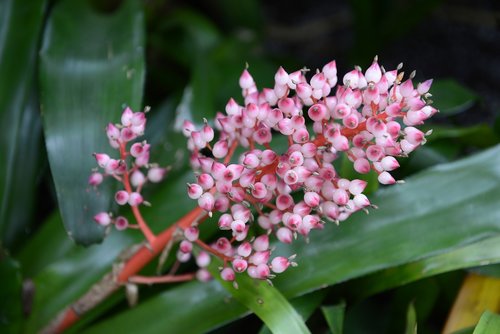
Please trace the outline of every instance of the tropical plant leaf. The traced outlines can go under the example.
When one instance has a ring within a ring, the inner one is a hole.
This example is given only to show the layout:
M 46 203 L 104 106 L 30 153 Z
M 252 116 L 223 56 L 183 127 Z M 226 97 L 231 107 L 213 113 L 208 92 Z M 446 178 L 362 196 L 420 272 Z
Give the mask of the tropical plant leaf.
M 424 278 L 459 269 L 481 266 L 500 262 L 500 237 L 496 237 L 488 238 L 450 251 L 392 268 L 380 271 L 352 281 L 349 284 L 360 287 L 355 295 L 357 299 L 365 298 L 370 295 Z
M 411 302 L 408 307 L 406 319 L 406 325 L 405 334 L 416 334 L 417 332 L 417 316 L 416 312 L 415 307 Z
M 219 269 L 217 268 L 217 264 L 213 262 L 209 267 L 210 272 L 231 295 L 235 299 L 258 316 L 274 334 L 301 333 L 310 333 L 302 318 L 284 296 L 274 287 L 265 281 L 252 279 L 247 275 L 241 275 L 237 277 L 238 289 L 234 287 L 232 282 L 223 281 L 220 277 Z
M 321 310 L 326 320 L 330 330 L 332 334 L 343 334 L 343 327 L 344 315 L 346 306 L 345 301 L 341 303 L 336 305 L 328 306 L 321 306 Z
M 36 178 L 40 169 L 39 157 L 40 157 L 41 128 L 39 112 L 35 88 L 36 60 L 40 35 L 43 27 L 43 20 L 46 4 L 45 0 L 24 1 L 10 0 L 4 0 L 0 4 L 0 121 L 3 126 L 0 136 L 0 156 L 2 160 L 0 167 L 0 242 L 7 248 L 13 247 L 22 234 L 29 230 L 32 220 L 32 214 L 37 186 Z
M 295 298 L 291 299 L 290 302 L 291 304 L 304 320 L 309 319 L 313 313 L 319 306 L 323 300 L 325 296 L 324 291 L 320 290 L 312 293 Z M 259 332 L 259 334 L 270 334 L 272 333 L 267 326 L 263 325 L 263 326 Z
M 140 107 L 144 81 L 144 23 L 142 12 L 136 1 L 126 1 L 116 12 L 109 16 L 98 15 L 92 11 L 86 1 L 64 1 L 56 5 L 49 20 L 41 51 L 40 61 L 41 93 L 45 136 L 50 165 L 56 188 L 58 200 L 64 224 L 69 236 L 78 243 L 88 245 L 102 240 L 105 230 L 93 223 L 92 218 L 97 212 L 110 210 L 112 198 L 111 194 L 112 188 L 109 184 L 100 188 L 98 197 L 87 185 L 87 178 L 95 164 L 92 157 L 93 152 L 109 152 L 106 138 L 101 129 L 111 120 L 119 119 L 122 108 L 127 105 L 136 110 Z
M 434 81 L 431 90 L 435 106 L 439 109 L 442 114 L 449 115 L 457 114 L 466 110 L 472 106 L 478 99 L 478 97 L 474 92 L 455 81 L 451 79 L 440 79 Z
M 0 286 L 0 331 L 3 333 L 20 333 L 23 317 L 23 305 L 21 301 L 22 291 L 22 278 L 19 263 L 4 254 L 0 248 L 0 277 L 2 277 L 2 283 Z
M 500 316 L 489 311 L 485 311 L 481 317 L 479 322 L 475 328 L 473 334 L 495 334 L 500 332 Z

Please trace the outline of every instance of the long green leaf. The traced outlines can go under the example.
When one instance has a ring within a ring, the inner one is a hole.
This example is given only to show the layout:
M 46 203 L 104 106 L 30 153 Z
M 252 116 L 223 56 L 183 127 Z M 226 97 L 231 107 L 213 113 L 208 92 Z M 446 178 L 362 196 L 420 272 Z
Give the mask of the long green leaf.
M 78 243 L 88 245 L 102 240 L 105 231 L 92 222 L 92 218 L 97 212 L 109 210 L 112 202 L 111 186 L 99 188 L 99 195 L 87 187 L 87 178 L 95 164 L 92 157 L 92 152 L 111 152 L 101 129 L 111 120 L 118 119 L 122 109 L 126 104 L 137 110 L 141 104 L 144 80 L 144 23 L 142 12 L 136 1 L 125 1 L 118 11 L 109 16 L 98 15 L 89 8 L 85 0 L 59 2 L 54 9 L 49 20 L 41 52 L 41 66 L 40 70 L 44 128 L 50 165 L 56 188 L 60 208 L 64 224 L 69 236 Z
M 2 279 L 2 283 L 0 286 L 0 331 L 3 333 L 20 333 L 23 317 L 23 305 L 21 300 L 22 290 L 22 275 L 21 275 L 19 263 L 3 254 L 3 250 L 0 249 L 0 276 Z
M 358 299 L 366 297 L 370 295 L 414 281 L 424 278 L 455 270 L 477 266 L 482 266 L 500 262 L 500 237 L 493 237 L 456 249 L 450 251 L 396 267 L 387 269 L 352 281 L 349 284 L 360 287 L 355 295 Z
M 481 317 L 477 325 L 474 330 L 473 334 L 495 334 L 500 332 L 500 316 L 489 311 L 485 311 Z
M 36 180 L 40 168 L 39 159 L 40 151 L 41 129 L 38 105 L 35 90 L 36 59 L 46 4 L 46 0 L 36 0 L 30 1 L 6 0 L 0 2 L 0 122 L 2 129 L 0 136 L 0 156 L 2 160 L 0 168 L 0 242 L 9 248 L 13 247 L 20 236 L 28 230 L 32 221 L 32 212 L 37 185 Z
M 343 326 L 345 310 L 346 306 L 345 301 L 337 305 L 327 306 L 321 307 L 321 310 L 327 322 L 329 328 L 332 334 L 343 334 Z
M 312 233 L 309 244 L 299 242 L 289 247 L 278 246 L 277 251 L 286 254 L 298 253 L 299 267 L 278 277 L 276 283 L 289 295 L 295 295 L 377 271 L 443 253 L 484 239 L 498 236 L 500 229 L 500 193 L 497 189 L 500 185 L 500 145 L 474 156 L 453 163 L 437 166 L 408 179 L 406 184 L 385 188 L 372 197 L 371 201 L 380 207 L 376 210 L 372 210 L 368 216 L 360 212 L 338 227 L 329 223 L 322 232 Z
M 227 282 L 222 280 L 216 267 L 213 262 L 211 265 L 211 273 L 228 292 L 239 302 L 258 316 L 274 334 L 301 333 L 310 333 L 302 318 L 282 294 L 274 287 L 265 281 L 254 280 L 247 275 L 238 276 L 237 281 L 238 287 L 236 290 L 231 282 Z

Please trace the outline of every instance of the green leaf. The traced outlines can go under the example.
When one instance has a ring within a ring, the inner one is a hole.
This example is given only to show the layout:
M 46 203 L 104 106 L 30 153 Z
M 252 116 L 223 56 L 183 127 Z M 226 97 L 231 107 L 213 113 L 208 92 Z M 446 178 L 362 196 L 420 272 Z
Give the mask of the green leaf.
M 3 126 L 0 136 L 0 156 L 2 160 L 0 167 L 0 241 L 6 248 L 12 248 L 19 239 L 29 228 L 33 220 L 32 215 L 37 186 L 36 178 L 40 169 L 39 157 L 42 151 L 40 146 L 41 138 L 41 127 L 37 99 L 35 92 L 35 81 L 37 49 L 42 28 L 46 1 L 42 0 L 26 1 L 6 0 L 0 2 L 0 122 Z
M 346 305 L 344 301 L 341 303 L 336 305 L 330 306 L 324 306 L 320 308 L 326 320 L 330 330 L 332 334 L 343 334 L 343 324 Z
M 417 332 L 417 316 L 416 312 L 415 307 L 411 302 L 408 307 L 406 319 L 406 327 L 405 334 L 416 334 Z
M 495 314 L 489 311 L 485 311 L 482 315 L 477 325 L 474 330 L 473 334 L 495 334 L 500 332 L 500 315 Z
M 432 256 L 396 267 L 380 271 L 355 280 L 349 283 L 354 286 L 363 287 L 357 291 L 356 298 L 362 298 L 401 285 L 424 278 L 455 270 L 477 266 L 481 266 L 500 262 L 500 237 L 496 237 L 488 238 L 466 246 L 457 248 L 444 253 Z
M 371 211 L 369 215 L 360 212 L 338 227 L 333 224 L 327 224 L 322 232 L 311 233 L 309 243 L 298 242 L 291 246 L 278 245 L 276 253 L 299 254 L 297 260 L 299 267 L 288 271 L 276 278 L 276 285 L 280 287 L 286 296 L 294 296 L 326 286 L 378 271 L 446 252 L 498 235 L 500 216 L 498 204 L 500 200 L 500 145 L 474 156 L 453 163 L 437 166 L 408 179 L 406 184 L 384 188 L 369 199 L 380 208 Z
M 464 111 L 468 109 L 478 100 L 478 96 L 472 91 L 466 87 L 451 79 L 440 79 L 434 81 L 430 91 L 432 94 L 435 107 L 439 109 L 442 114 L 447 115 L 453 115 Z
M 92 152 L 111 152 L 103 129 L 108 122 L 118 120 L 123 107 L 127 105 L 136 110 L 140 107 L 144 81 L 144 23 L 142 11 L 136 1 L 126 1 L 116 12 L 109 16 L 98 15 L 89 8 L 86 1 L 62 1 L 56 5 L 49 20 L 40 56 L 41 96 L 45 136 L 50 165 L 55 184 L 60 208 L 64 224 L 69 236 L 78 243 L 86 245 L 101 241 L 105 233 L 102 228 L 93 223 L 92 218 L 97 212 L 109 210 L 112 202 L 111 185 L 100 187 L 98 195 L 87 187 L 88 174 L 95 165 Z
M 325 292 L 320 290 L 312 293 L 295 298 L 291 299 L 290 302 L 294 309 L 299 313 L 302 318 L 306 320 L 310 318 L 313 313 L 318 307 L 321 303 L 325 297 Z M 259 334 L 270 334 L 272 333 L 267 326 L 263 325 L 263 326 L 259 332 Z
M 211 273 L 228 292 L 239 302 L 258 316 L 274 334 L 299 333 L 310 333 L 302 318 L 284 296 L 274 287 L 265 281 L 252 279 L 247 275 L 239 275 L 237 278 L 238 289 L 234 287 L 232 282 L 223 281 L 220 277 L 219 271 L 216 265 L 212 264 L 209 269 Z
M 433 142 L 437 140 L 448 141 L 453 140 L 454 144 L 458 142 L 463 145 L 470 145 L 485 148 L 495 145 L 499 142 L 500 138 L 488 124 L 478 124 L 477 125 L 465 127 L 454 127 L 435 125 L 429 125 L 428 128 L 433 130 L 432 134 L 428 138 L 429 142 Z
M 0 286 L 0 331 L 3 333 L 20 333 L 22 326 L 23 317 L 22 292 L 22 280 L 19 263 L 3 254 L 3 250 L 0 250 L 0 276 L 2 279 L 2 283 Z

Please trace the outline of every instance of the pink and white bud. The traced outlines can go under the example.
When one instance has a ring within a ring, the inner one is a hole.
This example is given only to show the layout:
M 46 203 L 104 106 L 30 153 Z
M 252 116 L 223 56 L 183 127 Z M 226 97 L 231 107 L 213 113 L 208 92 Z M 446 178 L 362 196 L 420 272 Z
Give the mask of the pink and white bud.
M 363 192 L 367 185 L 367 182 L 363 180 L 355 179 L 356 180 L 352 180 L 349 184 L 349 189 L 348 187 L 349 192 L 353 195 L 357 195 Z
M 366 155 L 369 160 L 374 161 L 379 161 L 384 155 L 384 148 L 378 145 L 370 145 L 366 150 Z
M 226 213 L 222 215 L 221 215 L 218 221 L 218 225 L 219 229 L 223 230 L 227 230 L 231 229 L 231 223 L 233 222 L 233 218 L 230 214 Z
M 133 172 L 130 177 L 130 182 L 133 187 L 139 187 L 143 185 L 146 181 L 147 180 L 145 176 L 141 171 L 137 170 Z
M 300 83 L 296 85 L 296 90 L 297 96 L 298 96 L 302 99 L 307 99 L 311 98 L 312 93 L 312 89 L 310 85 L 306 83 Z
M 315 104 L 309 108 L 308 111 L 308 115 L 310 119 L 316 122 L 319 122 L 326 118 L 328 111 L 325 105 L 323 104 Z
M 184 230 L 184 236 L 187 240 L 191 242 L 195 242 L 199 237 L 199 229 L 195 226 L 190 226 Z
M 148 170 L 148 172 L 147 177 L 149 181 L 153 183 L 157 183 L 161 182 L 164 178 L 166 174 L 167 170 L 164 168 L 157 167 L 153 167 Z
M 289 80 L 289 76 L 287 72 L 280 66 L 274 77 L 275 81 L 276 84 L 282 86 L 287 85 L 287 84 Z
M 110 123 L 109 123 L 106 128 L 106 132 L 107 136 L 110 140 L 118 140 L 120 137 L 120 131 L 114 124 Z
M 220 159 L 225 157 L 228 153 L 229 148 L 228 145 L 227 141 L 223 140 L 220 140 L 216 142 L 213 147 L 212 153 L 216 159 L 217 158 Z
M 193 246 L 191 242 L 186 240 L 182 240 L 179 245 L 179 250 L 184 253 L 191 253 Z
M 266 197 L 268 192 L 265 184 L 261 182 L 258 182 L 254 184 L 252 189 L 251 192 L 252 196 L 258 199 L 262 199 Z
M 129 194 L 128 202 L 130 206 L 137 206 L 143 203 L 143 198 L 141 194 L 137 192 L 133 192 Z
M 256 85 L 255 84 L 253 77 L 251 76 L 249 72 L 245 69 L 242 73 L 239 79 L 239 84 L 242 89 L 247 89 L 251 88 Z
M 423 82 L 424 83 L 419 83 L 417 87 L 417 90 L 419 95 L 423 95 L 427 93 L 432 85 L 433 79 L 430 79 Z
M 234 259 L 232 262 L 232 266 L 235 272 L 240 273 L 244 272 L 247 268 L 248 267 L 248 263 L 246 260 L 242 259 Z
M 129 199 L 129 193 L 126 191 L 122 190 L 115 192 L 115 201 L 120 205 L 124 205 L 128 203 Z
M 266 264 L 268 262 L 270 255 L 270 251 L 268 250 L 264 251 L 261 251 L 255 252 L 251 255 L 249 259 L 249 263 L 256 265 L 262 264 Z
M 398 168 L 400 166 L 398 162 L 394 157 L 390 156 L 386 156 L 380 161 L 381 163 L 382 168 L 386 171 L 391 171 Z
M 215 200 L 212 194 L 210 193 L 205 193 L 198 198 L 198 203 L 199 207 L 208 212 L 210 212 L 212 211 L 214 206 Z
M 210 256 L 207 252 L 201 251 L 196 257 L 196 263 L 200 268 L 204 268 L 208 266 L 209 265 L 211 261 L 211 257 Z
M 103 179 L 103 175 L 101 173 L 95 172 L 90 175 L 88 180 L 88 184 L 92 186 L 96 186 L 102 183 Z
M 378 181 L 382 184 L 389 185 L 387 184 L 392 184 L 396 183 L 396 181 L 392 176 L 391 174 L 386 171 L 384 171 L 378 175 Z
M 270 274 L 270 270 L 268 265 L 266 264 L 268 263 L 263 263 L 258 265 L 257 264 L 256 271 L 257 279 L 266 279 L 268 278 Z
M 322 89 L 325 84 L 327 84 L 325 75 L 321 72 L 317 73 L 311 78 L 311 79 L 310 83 L 312 88 L 315 89 Z
M 212 277 L 209 271 L 203 268 L 201 269 L 199 269 L 196 273 L 196 278 L 201 282 L 209 282 L 212 278 Z
M 256 154 L 251 153 L 247 153 L 244 157 L 242 164 L 247 168 L 253 169 L 259 166 L 260 162 L 260 160 Z
M 203 193 L 203 189 L 200 185 L 195 183 L 196 184 L 189 184 L 187 185 L 188 189 L 188 196 L 192 199 L 199 199 Z
M 349 195 L 345 189 L 338 189 L 333 192 L 332 200 L 338 205 L 342 206 L 346 205 L 349 200 Z
M 189 138 L 191 136 L 191 132 L 195 131 L 196 130 L 195 125 L 191 122 L 187 120 L 186 119 L 183 123 L 182 128 L 182 132 L 184 136 Z
M 414 89 L 413 84 L 411 79 L 408 79 L 399 86 L 401 95 L 406 98 L 409 97 L 413 94 Z
M 309 191 L 310 192 L 305 192 L 304 197 L 304 202 L 309 206 L 313 208 L 318 206 L 320 204 L 321 198 L 319 194 L 315 192 Z
M 132 125 L 133 111 L 128 107 L 126 107 L 121 116 L 121 121 L 122 125 L 126 127 Z
M 418 129 L 414 127 L 407 127 L 404 129 L 405 135 L 405 139 L 409 142 L 414 145 L 420 145 L 425 139 L 425 135 L 423 132 Z
M 215 210 L 221 212 L 225 212 L 229 209 L 230 203 L 229 199 L 227 197 L 223 195 L 219 195 L 215 200 L 214 207 Z
M 288 170 L 284 175 L 283 179 L 286 184 L 291 185 L 292 185 L 296 184 L 299 180 L 299 178 L 297 174 L 294 170 Z
M 233 98 L 230 98 L 230 99 L 226 105 L 225 110 L 227 115 L 231 115 L 229 116 L 235 115 L 239 113 L 240 107 Z
M 94 156 L 99 167 L 104 168 L 105 168 L 111 159 L 110 158 L 107 154 L 101 153 L 94 153 Z
M 340 211 L 339 212 L 339 207 L 334 203 L 330 201 L 326 201 L 321 204 L 321 211 L 323 215 L 332 220 L 336 220 L 338 218 Z
M 322 71 L 326 79 L 330 81 L 335 80 L 336 82 L 337 75 L 337 71 L 335 59 L 326 64 L 322 69 Z
M 225 281 L 234 281 L 235 279 L 235 274 L 232 268 L 227 267 L 222 270 L 220 274 L 222 279 Z
M 108 226 L 112 221 L 110 214 L 106 212 L 101 212 L 97 214 L 93 218 L 95 222 L 102 226 Z
M 353 201 L 357 208 L 363 208 L 370 205 L 370 201 L 368 199 L 366 195 L 362 194 L 358 194 L 354 196 Z
M 258 236 L 253 242 L 253 249 L 258 252 L 263 252 L 269 249 L 269 238 L 267 234 L 263 234 L 265 235 Z
M 365 77 L 368 82 L 377 83 L 381 80 L 382 76 L 382 75 L 381 69 L 377 61 L 374 61 L 370 67 L 366 70 Z
M 252 251 L 252 247 L 250 243 L 248 242 L 243 242 L 243 243 L 239 245 L 237 249 L 237 253 L 239 256 L 246 257 L 250 256 L 250 255 Z
M 120 140 L 124 142 L 128 142 L 132 140 L 138 136 L 128 127 L 127 128 L 123 128 L 120 133 Z
M 359 124 L 359 118 L 355 114 L 351 114 L 343 118 L 342 122 L 345 127 L 351 129 L 356 129 Z
M 281 242 L 287 244 L 291 244 L 293 240 L 293 234 L 291 230 L 286 227 L 282 227 L 277 230 L 276 235 L 277 239 Z
M 115 228 L 119 231 L 120 231 L 124 230 L 128 228 L 129 224 L 128 220 L 126 218 L 122 216 L 118 216 L 115 220 L 114 222 Z
M 246 224 L 243 221 L 239 220 L 233 220 L 235 221 L 231 222 L 231 229 L 235 235 L 237 233 L 242 233 L 244 232 L 246 228 Z
M 290 263 L 288 259 L 284 257 L 280 256 L 273 258 L 273 260 L 271 262 L 271 268 L 274 273 L 278 274 L 284 272 L 290 265 Z

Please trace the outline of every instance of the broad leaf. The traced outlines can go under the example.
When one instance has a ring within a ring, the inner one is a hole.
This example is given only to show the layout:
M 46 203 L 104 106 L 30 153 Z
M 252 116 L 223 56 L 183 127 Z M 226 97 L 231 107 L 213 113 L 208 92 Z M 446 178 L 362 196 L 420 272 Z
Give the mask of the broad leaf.
M 321 310 L 327 322 L 329 328 L 332 334 L 343 334 L 343 324 L 346 305 L 344 301 L 338 305 L 326 306 L 321 307 Z
M 481 317 L 479 322 L 474 330 L 473 334 L 495 334 L 500 332 L 500 315 L 495 314 L 489 311 L 485 311 Z
M 0 242 L 9 248 L 13 247 L 22 234 L 28 231 L 33 220 L 31 216 L 37 187 L 36 179 L 40 169 L 39 157 L 40 153 L 41 128 L 37 97 L 35 91 L 36 60 L 40 35 L 43 25 L 43 18 L 46 5 L 46 0 L 21 1 L 15 0 L 0 1 L 0 122 L 2 129 L 0 136 L 0 156 L 2 160 L 0 168 Z
M 86 245 L 101 241 L 104 235 L 104 230 L 93 223 L 92 218 L 97 212 L 109 210 L 112 200 L 111 185 L 100 187 L 99 193 L 92 191 L 87 185 L 88 176 L 95 163 L 92 156 L 93 152 L 112 152 L 102 131 L 107 122 L 118 120 L 123 107 L 127 105 L 136 110 L 141 106 L 144 78 L 144 25 L 142 13 L 136 1 L 126 1 L 116 12 L 109 16 L 103 16 L 92 12 L 85 0 L 63 1 L 56 5 L 49 20 L 41 52 L 40 63 L 40 70 L 44 128 L 50 165 L 56 188 L 60 208 L 64 224 L 69 236 L 78 243 Z
M 236 290 L 231 282 L 223 281 L 220 277 L 217 267 L 211 264 L 210 272 L 231 295 L 235 299 L 257 315 L 267 326 L 273 334 L 302 333 L 310 333 L 302 318 L 282 294 L 274 287 L 265 281 L 254 280 L 247 275 L 241 275 L 237 277 L 238 288 Z
M 432 93 L 435 106 L 439 109 L 442 114 L 449 115 L 456 114 L 464 111 L 471 107 L 478 99 L 478 97 L 474 92 L 455 81 L 451 79 L 442 79 L 438 80 L 435 80 L 430 91 Z

